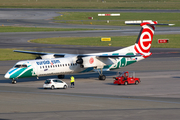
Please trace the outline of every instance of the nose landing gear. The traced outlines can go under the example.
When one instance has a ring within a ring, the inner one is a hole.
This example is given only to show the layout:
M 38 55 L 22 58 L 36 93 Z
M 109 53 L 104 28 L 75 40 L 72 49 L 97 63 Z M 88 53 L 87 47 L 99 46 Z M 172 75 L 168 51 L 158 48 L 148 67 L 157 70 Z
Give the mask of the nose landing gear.
M 15 79 L 12 79 L 12 84 L 16 84 L 17 83 Z

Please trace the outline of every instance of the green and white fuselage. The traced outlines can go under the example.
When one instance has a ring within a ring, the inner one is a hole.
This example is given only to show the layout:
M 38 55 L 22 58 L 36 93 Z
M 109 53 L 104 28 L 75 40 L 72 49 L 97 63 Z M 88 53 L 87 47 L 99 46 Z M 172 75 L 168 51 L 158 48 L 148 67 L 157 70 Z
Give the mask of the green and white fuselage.
M 76 63 L 78 55 L 70 54 L 62 58 L 41 59 L 37 60 L 30 60 L 20 61 L 15 64 L 13 68 L 12 68 L 6 73 L 5 78 L 11 79 L 15 79 L 29 77 L 52 76 L 50 75 L 64 75 L 76 73 L 81 73 L 86 72 L 97 71 L 98 69 L 102 69 L 102 71 L 107 71 L 115 69 L 120 69 L 118 68 L 124 67 L 140 60 L 144 58 L 142 56 L 138 57 L 125 57 L 105 58 L 97 58 L 96 55 L 106 55 L 104 54 L 111 55 L 117 55 L 121 54 L 116 51 L 116 52 L 112 52 L 93 54 L 87 54 L 85 55 L 90 56 L 89 59 L 93 59 L 97 64 L 101 63 L 100 64 L 102 65 L 90 64 L 88 61 L 89 64 L 88 67 L 82 67 L 82 64 L 78 64 Z M 127 53 L 127 55 L 133 55 L 136 53 Z M 105 61 L 105 65 L 104 63 Z

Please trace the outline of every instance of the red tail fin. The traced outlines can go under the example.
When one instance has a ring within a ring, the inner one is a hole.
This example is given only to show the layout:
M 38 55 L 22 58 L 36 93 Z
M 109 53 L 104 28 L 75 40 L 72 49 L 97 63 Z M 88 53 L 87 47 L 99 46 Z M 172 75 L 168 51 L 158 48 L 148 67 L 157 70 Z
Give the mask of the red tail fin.
M 150 51 L 151 45 L 153 38 L 155 27 L 155 25 L 158 23 L 155 21 L 151 22 L 144 22 L 140 24 L 142 27 L 141 31 L 140 32 L 136 42 L 134 48 L 136 52 L 141 54 L 144 55 L 144 58 L 149 57 L 152 53 Z

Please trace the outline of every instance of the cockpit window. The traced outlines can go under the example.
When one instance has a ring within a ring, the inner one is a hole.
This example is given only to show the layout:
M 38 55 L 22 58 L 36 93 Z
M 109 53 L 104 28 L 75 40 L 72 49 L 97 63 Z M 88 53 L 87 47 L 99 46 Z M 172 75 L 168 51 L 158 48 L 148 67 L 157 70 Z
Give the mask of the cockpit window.
M 27 67 L 27 65 L 23 65 L 20 67 Z
M 18 68 L 26 68 L 28 66 L 24 64 L 22 65 L 16 65 L 13 67 Z

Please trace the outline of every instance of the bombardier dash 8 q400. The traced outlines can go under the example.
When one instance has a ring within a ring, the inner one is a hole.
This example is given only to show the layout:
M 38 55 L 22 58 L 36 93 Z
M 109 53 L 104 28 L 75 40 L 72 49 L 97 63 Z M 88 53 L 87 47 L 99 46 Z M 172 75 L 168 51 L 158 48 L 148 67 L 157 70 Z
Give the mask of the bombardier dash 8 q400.
M 20 61 L 15 64 L 13 68 L 12 68 L 6 73 L 4 77 L 8 79 L 12 79 L 12 83 L 16 83 L 16 79 L 20 78 L 31 77 L 37 77 L 43 76 L 58 75 L 58 78 L 64 78 L 65 75 L 70 74 L 77 73 L 81 73 L 93 71 L 98 71 L 99 75 L 99 80 L 105 80 L 107 76 L 103 75 L 103 71 L 107 71 L 121 68 L 144 59 L 150 56 L 151 54 L 150 50 L 153 37 L 155 28 L 155 25 L 171 25 L 169 24 L 159 24 L 155 21 L 147 21 L 145 22 L 139 23 L 142 28 L 138 36 L 137 40 L 135 44 L 115 51 L 109 52 L 98 53 L 84 54 L 66 54 L 52 53 L 34 52 L 26 51 L 14 50 L 14 52 L 17 52 L 31 54 L 41 55 L 41 59 Z M 134 24 L 139 24 L 137 23 L 131 23 Z

